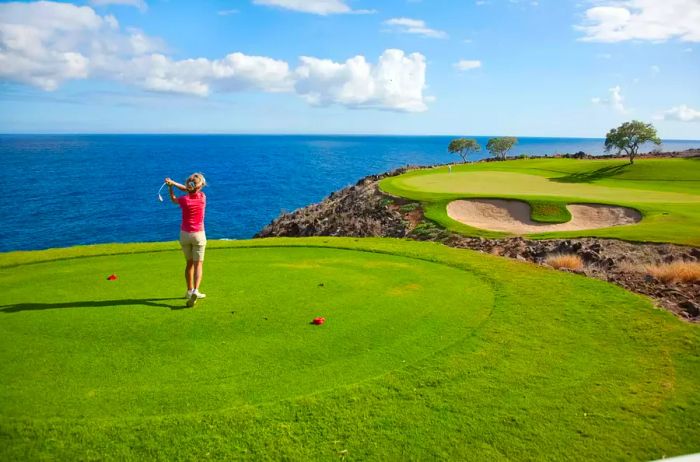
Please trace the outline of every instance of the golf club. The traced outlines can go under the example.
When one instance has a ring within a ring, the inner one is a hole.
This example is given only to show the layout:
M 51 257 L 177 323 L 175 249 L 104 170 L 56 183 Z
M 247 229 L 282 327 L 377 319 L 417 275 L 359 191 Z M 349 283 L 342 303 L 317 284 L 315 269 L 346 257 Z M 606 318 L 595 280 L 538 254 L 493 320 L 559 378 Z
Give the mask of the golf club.
M 164 200 L 161 194 L 162 189 L 166 186 L 166 182 L 165 184 L 164 182 L 158 191 L 158 198 L 160 202 L 164 202 L 162 201 Z

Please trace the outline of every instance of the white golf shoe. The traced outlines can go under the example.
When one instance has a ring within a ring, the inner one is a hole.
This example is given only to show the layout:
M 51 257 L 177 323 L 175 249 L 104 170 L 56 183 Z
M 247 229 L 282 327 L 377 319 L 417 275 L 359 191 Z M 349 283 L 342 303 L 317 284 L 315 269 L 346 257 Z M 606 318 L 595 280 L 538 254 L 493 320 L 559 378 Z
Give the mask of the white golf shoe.
M 186 303 L 188 307 L 193 307 L 196 303 L 198 299 L 201 299 L 206 298 L 206 294 L 201 293 L 196 289 L 187 292 L 187 303 Z

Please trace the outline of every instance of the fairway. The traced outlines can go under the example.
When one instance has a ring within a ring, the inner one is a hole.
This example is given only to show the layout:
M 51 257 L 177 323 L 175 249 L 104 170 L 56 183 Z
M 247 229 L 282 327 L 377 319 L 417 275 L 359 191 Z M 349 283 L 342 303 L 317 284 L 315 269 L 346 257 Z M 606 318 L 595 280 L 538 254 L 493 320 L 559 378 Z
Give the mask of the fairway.
M 497 195 L 504 194 L 504 190 L 515 196 L 543 196 L 566 197 L 581 197 L 590 200 L 608 203 L 616 201 L 650 203 L 700 203 L 700 195 L 672 192 L 645 190 L 636 190 L 585 183 L 564 183 L 556 182 L 544 177 L 526 174 L 505 172 L 455 172 L 451 174 L 442 172 L 431 175 L 410 176 L 404 179 L 398 179 L 393 183 L 398 187 L 402 187 L 409 190 L 416 190 L 439 193 L 490 195 Z
M 532 208 L 532 220 L 547 223 L 564 223 L 572 217 L 564 208 L 566 204 L 604 204 L 622 206 L 637 210 L 642 214 L 642 221 L 630 226 L 555 232 L 531 232 L 530 237 L 541 238 L 590 236 L 619 238 L 634 241 L 666 242 L 695 245 L 700 243 L 700 159 L 641 159 L 631 166 L 626 160 L 537 159 L 467 164 L 453 167 L 451 172 L 445 167 L 411 171 L 399 176 L 386 178 L 379 183 L 382 190 L 394 195 L 423 202 L 426 216 L 449 229 L 468 235 L 488 237 L 499 237 L 508 235 L 483 228 L 471 227 L 450 218 L 445 210 L 450 201 L 469 198 L 518 199 L 529 203 Z
M 226 459 L 247 457 L 255 459 L 394 459 L 408 453 L 417 458 L 488 459 L 649 459 L 700 451 L 700 439 L 692 426 L 700 416 L 700 402 L 694 389 L 700 380 L 700 330 L 652 307 L 650 301 L 603 282 L 434 244 L 381 239 L 311 238 L 209 243 L 203 290 L 209 295 L 192 309 L 184 309 L 181 277 L 182 256 L 173 243 L 98 246 L 0 255 L 0 282 L 5 289 L 0 314 L 0 434 L 2 459 Z M 316 315 L 328 319 L 322 327 L 309 324 Z M 105 280 L 115 272 L 117 281 Z

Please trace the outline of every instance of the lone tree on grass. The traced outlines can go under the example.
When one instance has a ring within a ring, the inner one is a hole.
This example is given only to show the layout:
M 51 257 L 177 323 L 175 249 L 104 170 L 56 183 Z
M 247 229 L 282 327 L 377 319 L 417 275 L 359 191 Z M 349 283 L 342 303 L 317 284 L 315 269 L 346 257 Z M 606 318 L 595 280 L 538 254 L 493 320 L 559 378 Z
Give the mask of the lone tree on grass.
M 513 137 L 499 137 L 489 139 L 486 148 L 492 155 L 501 160 L 505 160 L 508 153 L 517 142 L 517 138 Z
M 458 154 L 462 158 L 463 162 L 467 163 L 467 156 L 471 153 L 480 151 L 481 147 L 475 139 L 458 138 L 451 141 L 448 147 L 448 152 Z
M 616 149 L 618 154 L 624 152 L 630 157 L 630 164 L 633 164 L 640 146 L 647 142 L 652 142 L 657 145 L 661 144 L 661 140 L 658 138 L 656 130 L 652 124 L 647 124 L 641 121 L 633 120 L 634 121 L 624 123 L 620 126 L 609 131 L 606 136 L 605 145 L 606 152 Z

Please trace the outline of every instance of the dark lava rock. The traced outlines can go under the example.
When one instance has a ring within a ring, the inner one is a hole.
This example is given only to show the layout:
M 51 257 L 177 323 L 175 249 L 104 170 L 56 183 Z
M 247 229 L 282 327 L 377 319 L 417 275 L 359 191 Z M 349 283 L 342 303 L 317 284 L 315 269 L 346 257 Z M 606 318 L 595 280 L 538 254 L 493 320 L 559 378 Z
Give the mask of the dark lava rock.
M 700 305 L 690 300 L 685 300 L 677 305 L 686 312 L 692 317 L 696 317 L 700 316 Z

